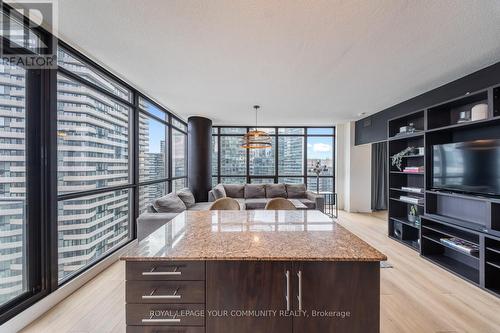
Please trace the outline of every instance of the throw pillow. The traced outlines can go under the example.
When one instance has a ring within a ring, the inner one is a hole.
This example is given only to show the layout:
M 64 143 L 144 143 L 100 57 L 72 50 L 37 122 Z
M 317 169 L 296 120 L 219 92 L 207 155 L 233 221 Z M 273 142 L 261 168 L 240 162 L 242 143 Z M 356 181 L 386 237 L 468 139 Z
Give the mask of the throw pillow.
M 286 184 L 287 196 L 289 198 L 306 198 L 306 188 L 305 184 Z
M 226 193 L 227 197 L 236 198 L 244 198 L 244 185 L 236 184 L 225 184 L 227 185 L 223 185 Z
M 188 209 L 194 206 L 195 206 L 195 199 L 193 194 L 190 190 L 189 188 L 184 188 L 176 192 L 179 197 L 184 203 L 185 205 Z
M 244 194 L 245 198 L 265 198 L 265 185 L 253 184 L 245 184 L 244 189 Z
M 223 185 L 221 184 L 219 184 L 213 188 L 213 192 L 215 200 L 226 197 L 226 192 Z
M 286 188 L 284 184 L 270 184 L 266 185 L 266 197 L 269 198 L 278 198 L 276 197 L 286 198 L 287 196 Z
M 157 212 L 162 213 L 180 213 L 186 210 L 186 206 L 176 193 L 170 193 L 166 195 L 153 201 L 153 206 Z

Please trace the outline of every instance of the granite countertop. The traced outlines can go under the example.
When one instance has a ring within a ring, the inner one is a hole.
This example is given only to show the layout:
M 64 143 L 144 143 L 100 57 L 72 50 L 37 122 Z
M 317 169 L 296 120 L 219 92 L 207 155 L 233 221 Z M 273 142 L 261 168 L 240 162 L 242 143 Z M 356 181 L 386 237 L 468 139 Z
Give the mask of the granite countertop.
M 240 260 L 347 261 L 384 261 L 387 257 L 319 211 L 311 210 L 281 211 L 249 210 L 247 211 L 185 211 L 135 245 L 121 257 L 122 260 L 135 261 L 162 260 Z

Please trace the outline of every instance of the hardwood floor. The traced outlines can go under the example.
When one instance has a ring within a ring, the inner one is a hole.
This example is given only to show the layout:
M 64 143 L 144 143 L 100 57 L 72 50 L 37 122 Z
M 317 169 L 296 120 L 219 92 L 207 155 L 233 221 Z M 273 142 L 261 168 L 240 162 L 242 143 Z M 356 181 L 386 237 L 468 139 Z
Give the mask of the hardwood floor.
M 381 272 L 381 332 L 409 332 L 413 333 L 422 332 L 500 332 L 500 300 L 419 257 L 417 253 L 387 237 L 387 225 L 384 213 L 370 214 L 351 214 L 340 212 L 339 223 L 387 255 L 392 268 L 384 268 Z M 124 262 L 117 262 L 22 331 L 37 333 L 45 332 L 50 333 L 125 332 L 124 283 Z

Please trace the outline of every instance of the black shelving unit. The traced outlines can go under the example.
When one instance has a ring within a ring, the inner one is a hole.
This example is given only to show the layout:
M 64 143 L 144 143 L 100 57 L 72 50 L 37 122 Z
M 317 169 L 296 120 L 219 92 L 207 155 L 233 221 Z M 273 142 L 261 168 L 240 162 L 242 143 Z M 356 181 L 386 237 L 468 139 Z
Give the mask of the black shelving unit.
M 424 148 L 425 144 L 425 111 L 419 111 L 402 117 L 394 118 L 389 121 L 388 131 L 389 139 L 388 147 L 389 157 L 389 221 L 388 232 L 390 237 L 418 251 L 420 247 L 420 231 L 419 224 L 415 222 L 410 222 L 408 217 L 411 207 L 415 206 L 419 216 L 424 214 L 425 183 L 425 172 L 416 172 L 412 173 L 403 171 L 405 167 L 425 167 L 425 154 L 418 152 L 418 148 Z M 410 147 L 416 149 L 403 157 L 400 170 L 391 164 L 392 156 Z M 412 123 L 416 132 L 406 134 L 398 135 L 400 127 L 407 126 Z M 411 203 L 401 199 L 401 195 L 420 199 L 421 203 Z M 413 192 L 403 187 L 420 189 L 420 192 Z
M 475 196 L 451 191 L 438 191 L 432 188 L 432 174 L 433 164 L 432 145 L 479 140 L 500 139 L 500 85 L 468 94 L 401 117 L 391 119 L 388 124 L 389 192 L 388 233 L 389 237 L 419 252 L 422 257 L 456 275 L 495 295 L 500 297 L 500 197 Z M 402 159 L 402 167 L 423 167 L 423 172 L 415 173 L 407 173 L 391 165 L 391 157 L 408 147 L 424 147 L 424 152 L 413 152 Z M 461 112 L 470 110 L 476 104 L 488 104 L 488 118 L 472 121 L 463 121 L 460 117 Z M 412 205 L 400 197 L 407 196 L 424 199 L 416 206 L 421 223 L 409 221 L 408 214 Z M 446 243 L 444 239 L 455 238 L 466 242 L 476 250 L 469 252 Z M 416 129 L 413 133 L 399 134 L 400 127 L 408 126 L 411 122 Z M 420 192 L 413 192 L 403 187 L 418 188 Z

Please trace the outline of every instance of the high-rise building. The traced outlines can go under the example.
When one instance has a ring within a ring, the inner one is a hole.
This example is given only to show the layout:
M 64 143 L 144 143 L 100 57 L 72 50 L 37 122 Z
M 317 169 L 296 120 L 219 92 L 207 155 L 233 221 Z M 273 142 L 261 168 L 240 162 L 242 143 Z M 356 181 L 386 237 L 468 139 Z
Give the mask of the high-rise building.
M 26 271 L 24 242 L 25 232 L 26 206 L 26 149 L 25 128 L 26 123 L 25 114 L 25 88 L 26 78 L 24 69 L 14 66 L 10 66 L 3 64 L 0 68 L 0 305 L 20 294 L 26 289 Z
M 58 191 L 59 195 L 127 184 L 129 180 L 129 135 L 128 131 L 131 109 L 123 104 L 66 76 L 58 74 Z M 119 190 L 59 201 L 58 207 L 59 271 L 60 280 L 80 269 L 117 245 L 129 238 L 129 212 L 128 205 L 131 194 L 129 190 Z M 115 91 L 120 94 L 126 93 L 101 76 L 95 74 L 90 68 L 61 50 L 58 54 L 58 63 L 83 78 L 110 91 Z

